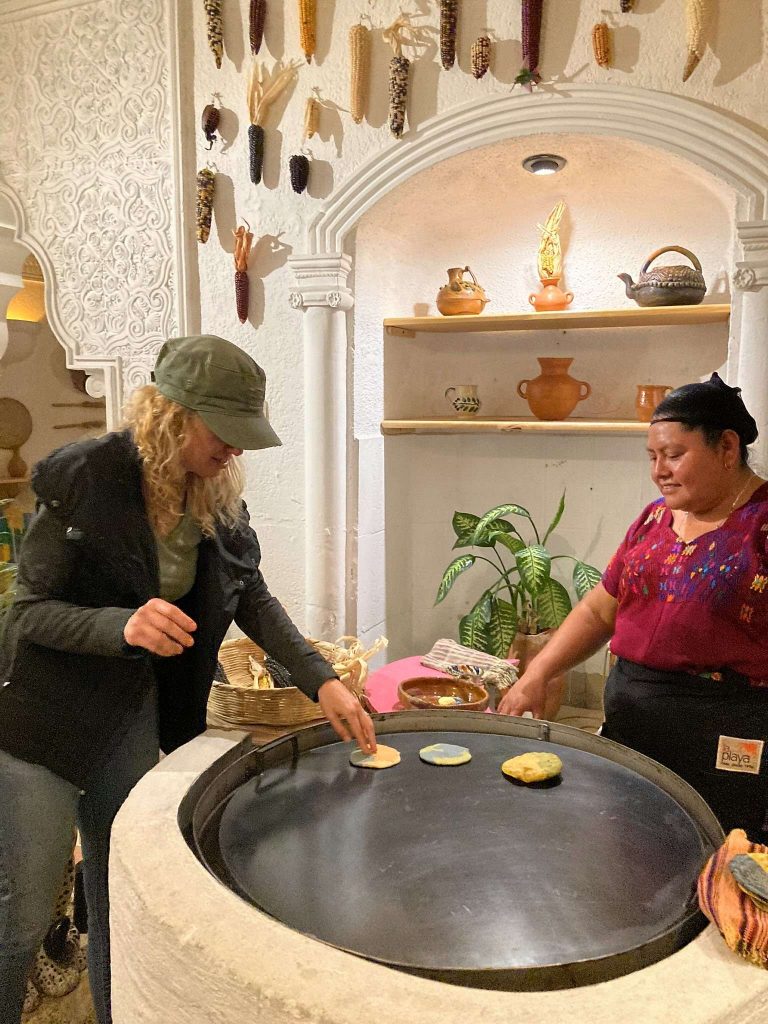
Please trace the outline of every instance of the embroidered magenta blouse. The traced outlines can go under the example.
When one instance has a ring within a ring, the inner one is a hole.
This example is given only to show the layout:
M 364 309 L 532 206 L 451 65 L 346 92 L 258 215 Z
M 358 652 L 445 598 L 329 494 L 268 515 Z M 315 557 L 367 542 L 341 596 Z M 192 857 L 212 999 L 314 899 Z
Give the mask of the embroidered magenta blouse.
M 605 588 L 618 602 L 615 633 L 610 646 L 615 655 L 653 668 L 705 674 L 728 668 L 747 676 L 753 686 L 768 687 L 768 482 L 756 490 L 748 502 L 730 515 L 723 525 L 686 544 L 674 532 L 672 514 L 661 497 L 649 505 L 632 525 L 602 577 Z

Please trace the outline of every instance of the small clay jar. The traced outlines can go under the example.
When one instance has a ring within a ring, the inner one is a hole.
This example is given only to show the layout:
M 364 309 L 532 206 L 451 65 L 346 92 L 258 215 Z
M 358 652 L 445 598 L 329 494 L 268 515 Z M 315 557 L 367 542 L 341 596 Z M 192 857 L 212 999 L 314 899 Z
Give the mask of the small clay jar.
M 635 402 L 636 413 L 639 421 L 646 422 L 650 422 L 654 411 L 657 406 L 672 389 L 670 386 L 664 385 L 638 384 Z
M 573 301 L 574 295 L 571 291 L 565 292 L 559 287 L 559 277 L 543 278 L 541 291 L 529 295 L 529 301 L 534 307 L 537 312 L 550 312 L 564 310 Z
M 567 418 L 579 402 L 591 394 L 591 387 L 587 382 L 574 379 L 567 372 L 574 359 L 557 357 L 537 357 L 542 373 L 533 380 L 523 379 L 517 385 L 517 393 L 526 400 L 534 416 L 542 420 L 561 420 Z
M 477 315 L 483 312 L 484 307 L 489 301 L 483 288 L 479 284 L 470 268 L 467 266 L 463 268 L 457 267 L 447 269 L 448 283 L 440 288 L 437 294 L 436 303 L 439 312 L 444 316 L 459 315 Z M 464 273 L 470 273 L 471 281 L 464 279 Z

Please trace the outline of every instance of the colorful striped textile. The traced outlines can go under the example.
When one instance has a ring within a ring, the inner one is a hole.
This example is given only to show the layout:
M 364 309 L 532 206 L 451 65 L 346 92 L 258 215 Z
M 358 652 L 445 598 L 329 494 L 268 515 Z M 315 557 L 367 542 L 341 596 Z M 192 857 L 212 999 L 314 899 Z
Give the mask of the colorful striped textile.
M 729 948 L 756 966 L 768 969 L 768 912 L 757 907 L 750 897 L 739 888 L 729 869 L 729 863 L 734 856 L 753 853 L 768 853 L 768 847 L 749 841 L 745 832 L 740 829 L 734 829 L 729 834 L 724 844 L 711 856 L 700 875 L 697 888 L 700 908 L 710 921 L 717 926 Z

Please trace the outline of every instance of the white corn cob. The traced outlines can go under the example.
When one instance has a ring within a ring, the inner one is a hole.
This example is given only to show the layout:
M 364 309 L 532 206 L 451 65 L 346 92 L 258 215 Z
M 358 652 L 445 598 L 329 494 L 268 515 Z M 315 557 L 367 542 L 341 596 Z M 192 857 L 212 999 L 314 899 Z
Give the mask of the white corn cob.
M 703 56 L 705 45 L 705 30 L 710 11 L 710 0 L 686 0 L 687 46 L 687 58 L 682 80 L 686 81 L 695 69 Z
M 367 104 L 369 85 L 371 42 L 371 34 L 368 28 L 362 24 L 356 24 L 349 29 L 350 83 L 350 109 L 354 122 L 358 124 L 362 122 Z

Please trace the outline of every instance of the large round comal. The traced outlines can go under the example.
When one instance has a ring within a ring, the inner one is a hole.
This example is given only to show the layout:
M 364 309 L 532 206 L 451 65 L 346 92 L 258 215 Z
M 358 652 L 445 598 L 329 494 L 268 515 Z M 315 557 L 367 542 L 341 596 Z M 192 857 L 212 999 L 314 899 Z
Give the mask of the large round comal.
M 613 742 L 563 726 L 480 714 L 420 710 L 377 717 L 377 737 L 401 752 L 401 763 L 378 773 L 349 765 L 349 745 L 340 743 L 325 723 L 255 750 L 247 740 L 201 776 L 185 798 L 180 818 L 193 821 L 188 841 L 205 865 L 236 893 L 276 919 L 309 936 L 390 967 L 457 984 L 515 990 L 548 990 L 607 980 L 655 962 L 689 942 L 707 923 L 697 909 L 694 886 L 701 867 L 723 838 L 719 825 L 704 801 L 686 783 L 660 765 Z M 560 777 L 531 787 L 504 777 L 501 763 L 529 751 L 550 751 L 564 762 Z M 443 767 L 423 763 L 418 750 L 437 741 L 467 746 L 473 758 L 465 764 Z

